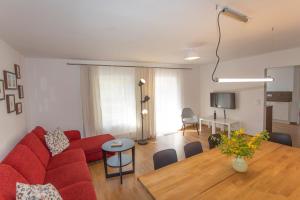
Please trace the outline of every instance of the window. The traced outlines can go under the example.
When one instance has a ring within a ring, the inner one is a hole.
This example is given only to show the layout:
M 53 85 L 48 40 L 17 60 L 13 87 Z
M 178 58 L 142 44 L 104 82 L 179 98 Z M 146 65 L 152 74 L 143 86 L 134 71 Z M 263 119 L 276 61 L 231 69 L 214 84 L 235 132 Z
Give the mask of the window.
M 102 118 L 102 127 L 103 131 L 111 132 L 116 135 L 135 133 L 136 131 L 136 111 L 135 88 L 135 70 L 132 68 L 100 67 L 100 72 L 99 80 L 100 84 L 100 99 Z

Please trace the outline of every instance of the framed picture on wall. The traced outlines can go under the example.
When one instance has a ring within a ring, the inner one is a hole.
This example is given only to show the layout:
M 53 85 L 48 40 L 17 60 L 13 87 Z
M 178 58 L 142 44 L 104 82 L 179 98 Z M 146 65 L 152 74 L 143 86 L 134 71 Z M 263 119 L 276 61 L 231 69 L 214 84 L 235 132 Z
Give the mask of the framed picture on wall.
M 7 112 L 10 113 L 15 112 L 15 105 L 16 107 L 15 102 L 15 95 L 9 94 L 10 95 L 6 95 Z
M 17 88 L 17 81 L 15 73 L 9 72 L 10 71 L 5 71 L 3 72 L 4 76 L 5 89 L 10 90 L 18 89 Z
M 22 112 L 22 103 L 18 102 L 20 103 L 16 103 L 15 108 L 16 106 L 16 114 L 21 114 Z
M 4 81 L 2 80 L 0 80 L 0 100 L 4 100 L 5 98 L 5 94 Z
M 18 85 L 18 93 L 19 99 L 23 99 L 24 98 L 24 94 L 23 85 Z
M 17 80 L 18 79 L 22 78 L 21 77 L 20 66 L 16 64 L 14 64 L 15 72 Z

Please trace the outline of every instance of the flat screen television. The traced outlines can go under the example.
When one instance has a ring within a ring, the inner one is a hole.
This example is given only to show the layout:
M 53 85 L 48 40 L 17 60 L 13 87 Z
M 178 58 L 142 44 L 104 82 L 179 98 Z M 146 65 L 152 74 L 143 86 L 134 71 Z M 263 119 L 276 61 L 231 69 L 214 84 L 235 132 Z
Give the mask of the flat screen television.
M 234 109 L 236 108 L 235 99 L 235 93 L 225 92 L 213 92 L 215 93 L 210 93 L 210 106 L 213 107 L 227 109 Z

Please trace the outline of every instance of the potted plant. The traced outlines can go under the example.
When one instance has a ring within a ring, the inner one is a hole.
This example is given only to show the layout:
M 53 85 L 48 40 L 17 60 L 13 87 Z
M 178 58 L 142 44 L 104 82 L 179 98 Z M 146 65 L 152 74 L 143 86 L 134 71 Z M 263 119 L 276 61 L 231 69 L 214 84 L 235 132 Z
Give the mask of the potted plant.
M 221 135 L 221 141 L 218 147 L 222 153 L 227 155 L 230 156 L 234 156 L 234 158 L 232 162 L 232 166 L 236 171 L 241 172 L 246 172 L 248 168 L 247 161 L 246 163 L 245 158 L 252 158 L 254 154 L 256 149 L 258 149 L 262 142 L 262 141 L 270 139 L 269 138 L 269 134 L 267 131 L 263 131 L 259 133 L 258 133 L 254 136 L 246 135 L 244 129 L 239 129 L 241 130 L 234 131 L 231 133 L 231 137 L 230 138 L 225 135 Z

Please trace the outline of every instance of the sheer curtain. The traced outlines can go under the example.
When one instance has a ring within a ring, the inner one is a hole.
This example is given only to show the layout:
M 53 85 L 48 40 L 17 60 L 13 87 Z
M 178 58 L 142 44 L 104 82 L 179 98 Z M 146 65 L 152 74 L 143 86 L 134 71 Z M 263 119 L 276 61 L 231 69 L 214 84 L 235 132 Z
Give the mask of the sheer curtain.
M 109 132 L 115 135 L 120 135 L 130 137 L 135 137 L 137 124 L 136 119 L 135 79 L 135 68 L 111 67 L 100 67 L 99 72 L 99 77 L 100 91 L 101 93 L 100 98 L 102 126 L 102 130 L 105 132 Z
M 155 69 L 155 122 L 156 136 L 160 136 L 164 134 L 176 132 L 180 129 L 182 124 L 181 121 L 181 112 L 182 108 L 181 101 L 181 71 L 172 69 L 173 70 L 167 69 Z

